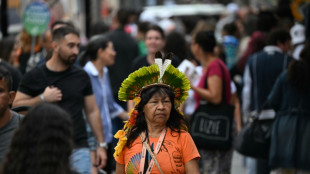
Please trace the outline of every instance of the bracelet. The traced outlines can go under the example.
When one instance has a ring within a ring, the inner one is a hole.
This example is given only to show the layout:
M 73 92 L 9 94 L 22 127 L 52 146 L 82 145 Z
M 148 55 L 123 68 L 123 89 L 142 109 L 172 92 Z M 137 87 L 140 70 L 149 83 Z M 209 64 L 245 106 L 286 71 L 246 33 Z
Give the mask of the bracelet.
M 45 101 L 45 99 L 43 95 L 44 94 L 40 94 L 40 99 L 43 101 Z
M 97 145 L 102 148 L 108 149 L 108 144 L 106 142 L 102 142 Z

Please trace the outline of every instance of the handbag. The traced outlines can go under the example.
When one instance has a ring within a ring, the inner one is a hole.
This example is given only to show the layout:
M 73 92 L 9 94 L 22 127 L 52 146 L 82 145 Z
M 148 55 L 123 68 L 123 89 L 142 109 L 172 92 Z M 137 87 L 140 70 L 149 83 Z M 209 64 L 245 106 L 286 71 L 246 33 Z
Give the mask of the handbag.
M 274 114 L 270 116 L 270 110 L 263 110 L 268 104 L 266 100 L 262 106 L 263 107 L 259 107 L 258 100 L 258 90 L 255 85 L 253 89 L 254 91 L 254 95 L 256 103 L 255 104 L 258 111 L 252 112 L 250 117 L 248 121 L 236 138 L 235 146 L 235 150 L 244 155 L 256 158 L 264 159 L 268 159 L 269 154 L 270 142 L 271 133 L 272 127 L 274 120 Z M 253 63 L 249 66 L 252 66 L 254 72 L 253 77 L 254 83 L 258 83 L 256 74 L 258 74 L 257 67 L 257 54 L 253 58 Z M 283 63 L 283 71 L 286 67 L 286 63 Z M 287 56 L 285 56 L 285 60 L 284 62 L 287 62 Z
M 222 101 L 219 105 L 215 105 L 210 103 L 201 103 L 192 116 L 190 132 L 193 139 L 197 147 L 201 149 L 214 150 L 229 150 L 232 146 L 232 127 L 234 110 L 234 106 L 225 103 L 225 84 L 223 79 Z M 222 66 L 220 65 L 223 74 L 224 76 L 224 72 Z
M 235 145 L 235 149 L 240 153 L 246 156 L 248 156 L 256 158 L 267 159 L 269 154 L 270 140 L 271 131 L 273 122 L 274 119 L 268 119 L 260 120 L 259 117 L 260 112 L 250 118 L 249 121 L 244 127 L 238 135 L 236 139 Z

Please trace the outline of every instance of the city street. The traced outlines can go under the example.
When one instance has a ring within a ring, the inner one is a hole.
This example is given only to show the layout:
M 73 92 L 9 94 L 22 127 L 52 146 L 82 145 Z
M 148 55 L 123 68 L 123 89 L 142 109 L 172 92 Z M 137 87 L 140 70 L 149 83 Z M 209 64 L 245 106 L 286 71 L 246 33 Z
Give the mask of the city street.
M 0 174 L 15 174 L 36 173 L 51 174 L 60 173 L 85 174 L 132 173 L 247 174 L 251 173 L 286 174 L 310 174 L 310 0 L 90 0 L 0 0 Z

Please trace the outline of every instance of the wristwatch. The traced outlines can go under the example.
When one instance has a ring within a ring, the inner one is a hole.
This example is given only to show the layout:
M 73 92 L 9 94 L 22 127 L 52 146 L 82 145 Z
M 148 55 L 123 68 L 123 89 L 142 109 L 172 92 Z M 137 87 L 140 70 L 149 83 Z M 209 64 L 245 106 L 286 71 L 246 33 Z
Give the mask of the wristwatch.
M 102 142 L 98 144 L 98 146 L 103 148 L 108 149 L 108 144 L 106 142 Z

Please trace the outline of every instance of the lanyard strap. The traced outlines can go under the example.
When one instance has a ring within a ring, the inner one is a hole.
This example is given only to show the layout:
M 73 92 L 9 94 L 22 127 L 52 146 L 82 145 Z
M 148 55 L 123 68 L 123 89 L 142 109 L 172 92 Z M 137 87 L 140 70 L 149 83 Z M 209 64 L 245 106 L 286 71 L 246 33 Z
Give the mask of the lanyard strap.
M 145 137 L 145 132 L 142 133 L 141 137 L 141 139 L 143 143 L 142 154 L 140 164 L 139 174 L 143 174 L 145 162 L 146 154 L 146 150 L 148 150 L 152 158 L 148 168 L 146 172 L 146 174 L 150 174 L 151 171 L 153 167 L 155 162 L 157 161 L 155 157 L 158 153 L 165 137 L 167 130 L 167 128 L 163 129 L 160 136 L 153 154 L 149 147 L 149 145 L 145 142 L 143 142 L 143 138 L 142 137 Z M 159 166 L 157 163 L 159 170 L 161 170 L 159 167 Z

